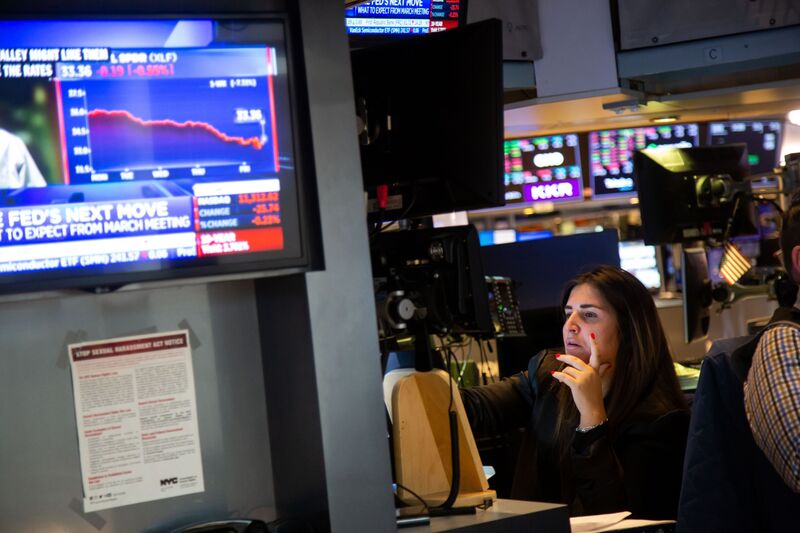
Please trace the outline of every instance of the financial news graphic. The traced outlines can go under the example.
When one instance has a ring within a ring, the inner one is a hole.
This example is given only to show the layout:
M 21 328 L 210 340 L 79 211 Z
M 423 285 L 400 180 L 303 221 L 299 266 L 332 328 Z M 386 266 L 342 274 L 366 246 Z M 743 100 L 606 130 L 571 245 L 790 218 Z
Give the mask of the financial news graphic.
M 91 65 L 57 64 L 62 80 L 58 85 L 69 183 L 89 183 L 189 177 L 245 175 L 253 173 L 278 171 L 278 152 L 274 116 L 274 97 L 271 81 L 274 65 L 274 49 L 257 48 L 164 52 L 139 52 L 127 54 L 143 61 L 157 60 L 165 63 L 118 63 L 129 57 L 112 53 L 110 62 Z M 239 76 L 242 64 L 260 64 L 261 75 Z
M 0 93 L 9 104 L 0 103 L 0 145 L 8 138 L 26 164 L 12 175 L 0 168 L 0 279 L 14 279 L 13 275 L 60 269 L 80 275 L 159 271 L 184 266 L 227 264 L 293 256 L 299 250 L 298 219 L 287 66 L 280 39 L 273 45 L 210 45 L 207 21 L 137 22 L 149 46 L 41 48 L 37 40 L 44 34 L 62 35 L 65 40 L 80 41 L 87 25 L 103 26 L 104 22 L 33 22 L 6 27 L 0 21 Z M 159 36 L 172 34 L 178 29 L 198 41 L 194 46 L 154 48 Z M 32 41 L 25 47 L 3 48 L 2 41 L 13 38 Z
M 463 4 L 462 0 L 372 0 L 347 9 L 345 13 L 347 33 L 355 37 L 386 36 L 405 36 L 438 32 L 456 28 L 462 15 Z

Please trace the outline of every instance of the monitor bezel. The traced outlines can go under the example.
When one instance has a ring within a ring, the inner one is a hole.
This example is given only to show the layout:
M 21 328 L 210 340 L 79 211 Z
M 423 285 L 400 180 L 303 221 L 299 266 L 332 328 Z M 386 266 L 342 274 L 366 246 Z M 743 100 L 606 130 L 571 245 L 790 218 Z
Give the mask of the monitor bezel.
M 216 279 L 249 278 L 294 274 L 324 269 L 313 146 L 311 137 L 310 108 L 304 64 L 299 12 L 297 6 L 290 2 L 266 2 L 262 5 L 254 1 L 232 2 L 226 7 L 195 5 L 190 9 L 178 2 L 167 0 L 135 8 L 120 6 L 113 15 L 100 14 L 106 6 L 100 1 L 84 1 L 65 8 L 54 8 L 44 4 L 38 11 L 27 4 L 24 9 L 9 9 L 0 16 L 1 21 L 25 20 L 30 21 L 61 20 L 65 21 L 154 20 L 246 20 L 250 22 L 279 22 L 283 25 L 287 70 L 287 86 L 290 105 L 289 118 L 294 153 L 297 220 L 298 226 L 299 254 L 288 257 L 264 258 L 265 252 L 253 252 L 263 257 L 241 260 L 247 255 L 214 256 L 206 262 L 195 258 L 184 265 L 170 265 L 153 270 L 101 273 L 85 271 L 46 270 L 0 277 L 0 294 L 63 290 L 83 290 L 100 293 L 108 292 L 125 286 L 151 282 L 194 280 L 212 281 Z

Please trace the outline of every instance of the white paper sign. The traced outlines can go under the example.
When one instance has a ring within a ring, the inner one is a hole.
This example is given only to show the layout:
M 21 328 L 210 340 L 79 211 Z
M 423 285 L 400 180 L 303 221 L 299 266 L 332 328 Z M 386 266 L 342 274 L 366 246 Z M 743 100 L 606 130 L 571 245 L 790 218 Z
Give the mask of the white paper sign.
M 197 420 L 195 387 L 188 331 L 171 332 L 73 344 L 69 346 L 84 495 L 84 512 L 88 512 L 205 491 Z

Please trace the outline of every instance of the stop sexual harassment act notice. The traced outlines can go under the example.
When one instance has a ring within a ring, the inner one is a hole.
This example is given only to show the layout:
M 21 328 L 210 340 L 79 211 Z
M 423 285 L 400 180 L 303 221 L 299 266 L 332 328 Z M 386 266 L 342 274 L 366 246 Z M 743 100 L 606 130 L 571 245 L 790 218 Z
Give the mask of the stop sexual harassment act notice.
M 84 513 L 205 491 L 197 419 L 195 387 L 188 331 L 178 331 L 73 344 L 69 346 L 84 495 Z

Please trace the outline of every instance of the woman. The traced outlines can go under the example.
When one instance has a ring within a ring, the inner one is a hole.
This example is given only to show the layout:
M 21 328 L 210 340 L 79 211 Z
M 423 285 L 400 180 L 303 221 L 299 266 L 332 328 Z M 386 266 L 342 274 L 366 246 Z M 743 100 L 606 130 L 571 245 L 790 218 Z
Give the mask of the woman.
M 526 371 L 499 383 L 462 391 L 462 397 L 475 434 L 496 434 L 522 427 L 526 427 L 511 493 L 512 498 L 569 503 L 572 515 L 631 511 L 635 517 L 657 519 L 676 518 L 689 414 L 675 374 L 668 345 L 651 295 L 635 277 L 618 268 L 603 266 L 577 277 L 566 286 L 563 301 L 565 320 L 563 328 L 564 353 L 541 352 L 532 358 Z

